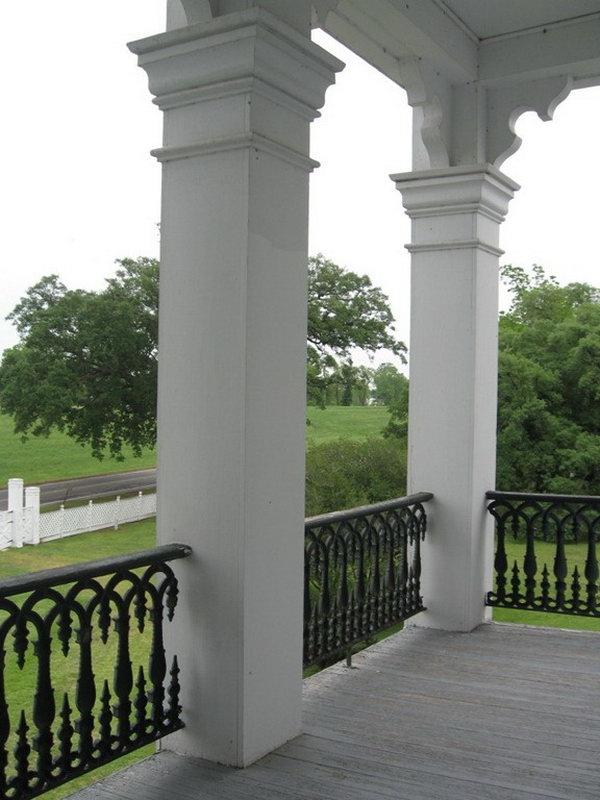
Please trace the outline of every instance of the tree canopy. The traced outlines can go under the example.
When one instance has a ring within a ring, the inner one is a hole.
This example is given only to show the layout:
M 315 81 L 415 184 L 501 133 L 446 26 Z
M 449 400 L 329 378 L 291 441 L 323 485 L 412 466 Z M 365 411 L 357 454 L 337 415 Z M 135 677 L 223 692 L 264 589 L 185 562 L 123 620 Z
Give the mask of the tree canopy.
M 68 290 L 55 275 L 44 277 L 31 288 L 9 316 L 19 331 L 21 342 L 4 353 L 0 368 L 0 410 L 13 416 L 16 433 L 46 435 L 54 428 L 64 432 L 82 444 L 88 443 L 97 458 L 107 452 L 119 459 L 124 444 L 129 444 L 138 455 L 144 447 L 153 447 L 156 435 L 156 415 L 158 264 L 153 259 L 121 260 L 115 277 L 110 279 L 102 292 Z
M 328 386 L 339 384 L 344 392 L 342 403 L 349 404 L 350 384 L 364 384 L 365 376 L 364 370 L 353 366 L 351 350 L 358 349 L 370 354 L 382 349 L 388 349 L 405 362 L 406 345 L 395 338 L 394 320 L 387 297 L 378 287 L 373 287 L 370 278 L 344 269 L 320 255 L 309 258 L 308 277 L 308 298 L 307 396 L 309 404 L 323 404 Z
M 55 275 L 46 276 L 30 288 L 9 316 L 19 332 L 21 343 L 5 351 L 0 364 L 0 410 L 13 417 L 17 434 L 47 435 L 52 429 L 61 430 L 82 444 L 91 444 L 93 455 L 100 457 L 107 453 L 121 460 L 124 445 L 130 445 L 136 454 L 154 445 L 156 434 L 156 401 L 159 263 L 152 258 L 117 260 L 118 270 L 102 291 L 69 290 Z M 307 390 L 309 397 L 321 403 L 324 390 L 332 378 L 367 395 L 368 381 L 364 368 L 352 366 L 351 349 L 358 348 L 369 353 L 385 347 L 402 356 L 406 347 L 393 336 L 393 319 L 385 294 L 371 285 L 370 278 L 342 269 L 320 255 L 310 259 L 307 351 L 308 371 Z
M 561 286 L 538 265 L 530 276 L 521 268 L 510 265 L 502 268 L 502 276 L 512 294 L 512 304 L 509 311 L 500 317 L 499 334 L 498 450 L 497 467 L 497 487 L 505 490 L 600 493 L 600 291 L 588 284 L 576 283 Z
M 509 491 L 600 494 L 600 290 L 587 284 L 577 283 L 561 286 L 539 266 L 534 267 L 531 274 L 519 267 L 507 265 L 500 272 L 512 296 L 511 308 L 499 319 L 499 349 L 497 449 L 497 489 Z M 407 430 L 407 393 L 390 404 L 391 419 L 386 432 L 388 436 L 405 437 Z

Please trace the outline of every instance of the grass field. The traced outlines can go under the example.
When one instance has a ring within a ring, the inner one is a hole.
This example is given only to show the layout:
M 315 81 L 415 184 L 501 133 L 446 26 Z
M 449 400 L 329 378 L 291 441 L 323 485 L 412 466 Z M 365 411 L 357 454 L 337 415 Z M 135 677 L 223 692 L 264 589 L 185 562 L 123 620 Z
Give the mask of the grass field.
M 123 463 L 107 457 L 101 461 L 93 458 L 89 447 L 82 447 L 67 436 L 56 432 L 47 437 L 30 437 L 23 443 L 20 436 L 13 433 L 13 426 L 11 417 L 0 415 L 0 488 L 5 486 L 10 477 L 22 477 L 27 485 L 45 481 L 145 468 L 155 466 L 155 451 L 148 451 L 139 459 L 130 454 Z M 318 443 L 342 437 L 349 438 L 361 438 L 367 436 L 378 436 L 387 423 L 389 415 L 384 407 L 332 407 L 323 410 L 312 407 L 306 411 L 311 424 L 307 425 L 307 443 Z
M 156 464 L 154 451 L 147 452 L 139 459 L 130 454 L 123 463 L 111 458 L 106 458 L 100 461 L 92 457 L 90 448 L 81 446 L 64 434 L 54 432 L 48 437 L 29 437 L 26 442 L 22 442 L 20 435 L 14 434 L 12 419 L 0 414 L 0 487 L 5 487 L 8 479 L 14 477 L 23 478 L 26 484 L 33 484 L 46 481 L 152 467 Z
M 306 429 L 307 437 L 307 443 L 317 443 L 343 438 L 357 439 L 372 436 L 380 436 L 389 421 L 389 413 L 385 407 L 377 406 L 330 406 L 323 409 L 312 407 L 307 407 L 307 418 L 309 422 Z

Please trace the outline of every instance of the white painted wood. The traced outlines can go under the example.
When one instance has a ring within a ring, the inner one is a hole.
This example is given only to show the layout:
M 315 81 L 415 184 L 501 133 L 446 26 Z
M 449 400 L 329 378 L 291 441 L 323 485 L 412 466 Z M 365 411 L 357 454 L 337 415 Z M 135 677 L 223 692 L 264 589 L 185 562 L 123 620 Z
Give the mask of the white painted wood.
M 410 411 L 409 416 L 409 492 L 426 491 L 434 492 L 423 555 L 423 594 L 429 611 L 415 620 L 418 625 L 468 632 L 485 619 L 484 593 L 491 588 L 493 538 L 485 512 L 485 491 L 495 486 L 495 438 L 497 391 L 497 344 L 499 227 L 517 185 L 493 167 L 482 165 L 391 176 L 402 194 L 406 211 L 412 221 L 412 240 L 408 248 L 412 254 Z
M 28 523 L 29 536 L 28 543 L 35 545 L 39 544 L 40 540 L 40 488 L 31 486 L 25 488 L 25 506 L 26 512 L 29 516 Z
M 520 142 L 513 129 L 522 112 L 534 109 L 543 120 L 551 119 L 555 106 L 564 99 L 573 86 L 588 86 L 600 84 L 600 0 L 577 3 L 552 2 L 506 3 L 424 0 L 414 3 L 401 3 L 394 0 L 322 0 L 316 4 L 315 22 L 405 89 L 415 113 L 414 169 L 435 169 L 466 164 L 490 163 L 497 167 L 518 149 Z
M 150 80 L 150 89 L 165 114 L 164 143 L 156 154 L 163 164 L 163 212 L 161 225 L 160 348 L 158 419 L 158 541 L 191 544 L 194 555 L 179 566 L 181 598 L 168 647 L 180 655 L 185 728 L 165 742 L 168 748 L 233 765 L 246 765 L 298 733 L 300 721 L 303 551 L 308 172 L 316 164 L 309 159 L 309 123 L 323 102 L 325 90 L 343 65 L 294 29 L 261 9 L 251 9 L 131 44 Z M 310 2 L 284 6 L 309 22 Z
M 24 484 L 23 479 L 17 478 L 12 478 L 8 480 L 8 511 L 12 513 L 11 535 L 12 541 L 12 546 L 19 548 L 23 546 L 23 491 Z

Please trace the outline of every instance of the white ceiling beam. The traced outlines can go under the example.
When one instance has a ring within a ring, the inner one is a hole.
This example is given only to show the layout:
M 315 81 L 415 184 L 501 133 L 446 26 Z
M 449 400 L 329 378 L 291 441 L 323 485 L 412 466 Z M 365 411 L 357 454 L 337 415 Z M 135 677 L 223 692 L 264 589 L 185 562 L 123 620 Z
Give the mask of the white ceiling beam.
M 554 24 L 520 33 L 500 36 L 485 40 L 481 43 L 479 81 L 481 85 L 501 85 L 518 81 L 545 78 L 555 75 L 569 75 L 575 80 L 584 80 L 590 85 L 600 83 L 600 13 L 571 21 Z
M 477 42 L 460 26 L 433 0 L 421 0 L 417 3 L 397 0 L 371 0 L 367 3 L 362 0 L 328 0 L 314 3 L 321 27 L 394 80 L 398 81 L 398 72 L 392 62 L 409 58 L 423 59 L 437 69 L 443 77 L 451 82 L 464 82 L 476 79 L 478 63 L 477 52 Z

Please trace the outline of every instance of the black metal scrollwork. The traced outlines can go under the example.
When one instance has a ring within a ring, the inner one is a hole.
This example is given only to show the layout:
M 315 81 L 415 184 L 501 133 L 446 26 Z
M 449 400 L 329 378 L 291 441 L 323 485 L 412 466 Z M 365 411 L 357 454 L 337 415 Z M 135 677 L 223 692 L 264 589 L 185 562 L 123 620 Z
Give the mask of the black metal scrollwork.
M 494 519 L 496 532 L 495 575 L 495 590 L 487 594 L 486 605 L 583 616 L 600 616 L 597 544 L 600 533 L 600 497 L 496 492 L 487 492 L 488 510 Z M 586 550 L 583 580 L 578 564 L 569 569 L 568 545 L 585 542 Z M 507 537 L 524 543 L 522 563 L 515 560 L 510 567 L 507 554 Z M 555 546 L 552 565 L 544 563 L 540 572 L 538 561 L 539 542 L 551 542 Z
M 347 652 L 353 644 L 410 617 L 424 609 L 420 588 L 421 563 L 420 544 L 426 531 L 426 514 L 423 504 L 434 497 L 429 493 L 421 493 L 409 497 L 306 519 L 305 527 L 304 608 L 304 666 Z
M 169 545 L 118 557 L 7 579 L 0 582 L 0 799 L 27 800 L 184 726 L 180 718 L 178 668 L 176 657 L 170 671 L 170 681 L 165 688 L 167 670 L 163 639 L 163 609 L 171 620 L 177 600 L 177 581 L 167 561 L 187 556 L 191 549 L 182 545 Z M 135 683 L 132 661 L 132 637 L 143 634 L 150 619 L 148 669 L 138 665 Z M 95 676 L 95 654 L 114 639 L 113 676 L 106 678 Z M 11 651 L 12 685 L 20 687 L 13 698 L 8 662 Z M 27 696 L 28 674 L 31 693 Z M 132 619 L 138 632 L 132 631 Z M 19 671 L 23 680 L 15 679 Z

